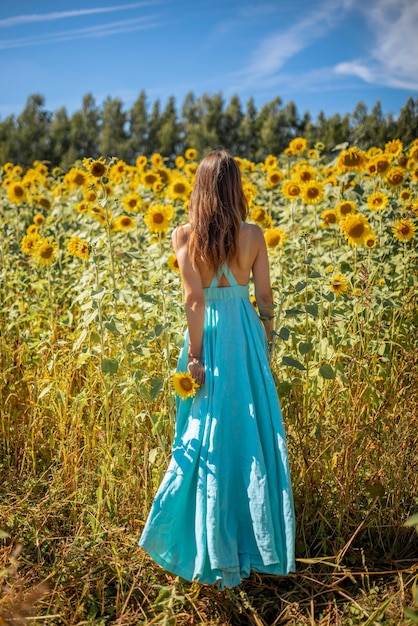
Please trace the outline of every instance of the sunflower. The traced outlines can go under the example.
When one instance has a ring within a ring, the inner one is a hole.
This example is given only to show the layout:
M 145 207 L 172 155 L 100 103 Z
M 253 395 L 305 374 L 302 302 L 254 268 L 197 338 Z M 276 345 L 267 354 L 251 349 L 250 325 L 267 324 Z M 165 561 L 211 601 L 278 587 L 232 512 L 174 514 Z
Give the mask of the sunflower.
M 376 157 L 374 160 L 378 174 L 383 175 L 389 170 L 391 163 L 390 165 L 390 160 L 387 156 L 383 155 Z
M 388 203 L 388 196 L 382 192 L 378 191 L 367 197 L 367 205 L 372 211 L 383 210 L 385 209 Z
M 341 274 L 337 274 L 332 277 L 331 282 L 329 285 L 330 288 L 337 296 L 348 292 L 348 282 L 346 278 Z
M 377 240 L 376 235 L 372 232 L 371 232 L 365 237 L 364 244 L 365 246 L 370 249 L 374 248 L 377 244 Z
M 413 197 L 413 194 L 411 190 L 406 188 L 404 188 L 400 191 L 399 196 L 399 197 L 401 201 L 406 203 L 411 201 Z
M 176 393 L 181 399 L 185 400 L 194 396 L 199 387 L 194 378 L 187 372 L 176 372 L 172 378 L 172 384 Z
M 18 203 L 22 202 L 26 200 L 26 192 L 23 186 L 18 182 L 12 182 L 7 188 L 9 199 L 13 202 Z
M 77 204 L 77 211 L 82 214 L 88 212 L 89 210 L 89 208 L 86 202 L 84 201 L 82 201 Z
M 418 146 L 415 142 L 410 149 L 408 153 L 408 157 L 413 161 L 418 161 Z
M 276 169 L 277 169 L 278 165 L 278 160 L 276 156 L 270 154 L 265 158 L 264 165 L 267 170 Z
M 396 221 L 392 231 L 396 239 L 401 242 L 406 242 L 410 240 L 414 237 L 416 229 L 415 224 L 411 220 L 405 219 L 400 220 Z
M 139 155 L 136 159 L 135 163 L 137 168 L 141 170 L 143 170 L 147 164 L 147 157 L 144 155 Z
M 58 246 L 57 246 L 56 242 L 49 238 L 45 239 L 40 239 L 37 244 L 35 249 L 34 256 L 35 259 L 38 264 L 44 266 L 50 266 L 54 262 Z
M 35 215 L 33 219 L 33 223 L 37 226 L 41 226 L 45 221 L 45 217 L 41 214 L 39 213 Z
M 43 196 L 41 196 L 41 197 L 37 199 L 36 204 L 42 208 L 46 210 L 49 210 L 51 207 L 51 202 L 47 197 Z
M 354 213 L 356 214 L 349 215 L 342 220 L 340 224 L 342 230 L 346 236 L 350 245 L 356 245 L 363 244 L 365 237 L 369 235 L 371 231 L 370 224 L 365 216 L 359 213 Z
M 170 269 L 174 271 L 179 272 L 179 267 L 177 258 L 175 254 L 172 254 L 168 259 L 168 265 Z
M 337 214 L 335 210 L 331 209 L 327 209 L 322 212 L 321 217 L 323 220 L 323 226 L 327 228 L 328 227 L 333 224 L 337 224 Z
M 97 201 L 97 194 L 95 190 L 96 189 L 90 188 L 88 189 L 87 189 L 84 195 L 85 200 L 90 203 L 93 203 Z
M 304 164 L 295 169 L 294 173 L 294 177 L 298 180 L 304 183 L 307 183 L 311 181 L 316 179 L 317 175 L 317 170 L 309 164 Z
M 362 151 L 354 147 L 347 149 L 342 151 L 338 158 L 338 169 L 343 172 L 353 170 L 362 170 L 367 160 L 366 154 Z
M 33 223 L 28 227 L 26 231 L 27 235 L 32 235 L 36 233 L 38 233 L 38 227 L 37 225 Z
M 119 215 L 112 221 L 111 226 L 112 231 L 124 231 L 131 230 L 135 228 L 136 224 L 135 220 L 131 216 L 125 215 Z
M 302 191 L 301 185 L 299 181 L 290 179 L 291 180 L 287 180 L 283 183 L 282 190 L 282 194 L 288 198 L 288 199 L 292 199 L 296 198 L 300 196 Z
M 88 242 L 82 239 L 77 236 L 73 236 L 67 245 L 67 249 L 69 253 L 73 256 L 80 258 L 83 260 L 88 260 L 90 253 L 90 246 Z
M 197 151 L 193 148 L 190 148 L 185 151 L 185 159 L 189 161 L 193 161 L 196 160 L 197 155 Z
M 108 167 L 103 157 L 97 158 L 99 159 L 84 158 L 82 162 L 86 170 L 94 177 L 99 178 L 107 175 Z
M 150 158 L 150 160 L 151 164 L 155 167 L 161 167 L 163 164 L 163 158 L 161 154 L 159 153 L 153 153 Z
M 13 171 L 13 163 L 9 162 L 8 162 L 3 165 L 3 169 L 7 175 Z
M 122 203 L 125 210 L 132 213 L 137 213 L 141 204 L 141 198 L 138 194 L 134 192 L 130 192 L 123 197 Z
M 398 157 L 401 153 L 403 149 L 403 145 L 401 141 L 399 139 L 395 139 L 391 141 L 390 141 L 385 144 L 385 153 L 389 156 L 394 157 Z
M 386 176 L 386 180 L 390 185 L 391 187 L 396 188 L 402 185 L 404 180 L 404 170 L 400 167 L 392 167 L 388 172 Z
M 309 149 L 307 153 L 307 157 L 310 159 L 318 159 L 320 155 L 317 149 L 313 148 L 314 149 Z
M 338 216 L 340 219 L 346 217 L 347 215 L 354 214 L 356 211 L 356 205 L 354 201 L 348 200 L 343 200 L 338 203 L 336 207 L 336 212 Z
M 323 198 L 323 184 L 318 181 L 312 180 L 307 183 L 303 184 L 302 189 L 302 198 L 305 203 L 313 205 L 319 203 Z
M 96 205 L 89 212 L 103 227 L 109 223 L 110 225 L 112 221 L 112 214 L 110 210 L 102 208 L 103 207 Z
M 263 224 L 266 220 L 268 214 L 265 208 L 260 206 L 254 206 L 251 210 L 250 215 L 251 219 L 256 223 L 259 224 Z
M 177 176 L 171 183 L 168 188 L 168 196 L 173 200 L 183 200 L 187 198 L 191 190 L 190 185 L 188 179 L 182 176 Z
M 300 155 L 306 150 L 307 144 L 306 139 L 305 139 L 301 137 L 297 137 L 290 141 L 288 148 L 292 151 L 292 153 L 296 155 Z
M 144 221 L 149 229 L 150 233 L 165 233 L 167 230 L 171 220 L 173 216 L 173 211 L 172 207 L 168 206 L 160 205 L 153 205 L 147 212 L 144 218 Z
M 28 234 L 24 236 L 21 242 L 21 249 L 23 253 L 29 255 L 33 255 L 36 249 L 36 247 L 40 239 L 39 235 L 36 230 L 34 233 Z
M 288 236 L 281 228 L 278 227 L 274 228 L 267 228 L 264 232 L 267 247 L 269 248 L 282 247 Z
M 185 160 L 183 156 L 180 155 L 176 157 L 175 161 L 175 165 L 177 169 L 183 169 L 185 162 Z
M 152 188 L 155 183 L 155 182 L 159 181 L 161 182 L 160 176 L 156 170 L 147 170 L 143 172 L 142 179 L 142 183 L 146 186 Z
M 65 181 L 69 184 L 70 188 L 74 188 L 81 187 L 86 183 L 87 179 L 87 173 L 82 170 L 78 168 L 72 167 L 65 177 Z
M 278 169 L 269 169 L 268 172 L 267 177 L 267 181 L 268 187 L 276 187 L 281 181 L 283 177 L 283 176 L 282 172 Z
M 197 163 L 186 163 L 184 167 L 184 170 L 185 174 L 191 178 L 193 178 L 196 172 L 197 168 Z

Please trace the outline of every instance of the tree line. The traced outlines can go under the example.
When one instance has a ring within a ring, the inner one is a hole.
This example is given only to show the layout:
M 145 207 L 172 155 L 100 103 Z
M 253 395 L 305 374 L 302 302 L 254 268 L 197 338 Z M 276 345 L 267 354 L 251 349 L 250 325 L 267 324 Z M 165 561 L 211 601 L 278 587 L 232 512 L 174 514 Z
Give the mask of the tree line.
M 10 161 L 28 167 L 35 160 L 46 161 L 65 170 L 82 157 L 114 156 L 133 164 L 139 154 L 149 156 L 156 152 L 171 160 L 191 147 L 196 149 L 199 157 L 215 147 L 224 146 L 237 156 L 260 162 L 269 154 L 280 154 L 295 136 L 303 136 L 312 148 L 317 141 L 323 143 L 325 151 L 330 153 L 335 146 L 346 141 L 365 150 L 373 145 L 383 147 L 388 140 L 400 138 L 406 146 L 418 136 L 418 99 L 408 98 L 396 119 L 391 113 L 384 115 L 378 100 L 369 113 L 365 103 L 359 102 L 352 114 L 326 116 L 322 111 L 314 121 L 308 111 L 300 116 L 293 101 L 284 105 L 279 96 L 257 109 L 251 97 L 244 107 L 236 94 L 226 103 L 221 93 L 197 97 L 192 93 L 187 94 L 179 111 L 174 96 L 169 97 L 163 108 L 159 99 L 149 105 L 145 91 L 141 91 L 131 108 L 126 110 L 121 99 L 109 97 L 99 107 L 91 93 L 84 95 L 81 108 L 70 116 L 64 106 L 53 112 L 46 111 L 44 97 L 39 94 L 30 95 L 22 112 L 18 115 L 11 115 L 0 121 L 0 164 Z

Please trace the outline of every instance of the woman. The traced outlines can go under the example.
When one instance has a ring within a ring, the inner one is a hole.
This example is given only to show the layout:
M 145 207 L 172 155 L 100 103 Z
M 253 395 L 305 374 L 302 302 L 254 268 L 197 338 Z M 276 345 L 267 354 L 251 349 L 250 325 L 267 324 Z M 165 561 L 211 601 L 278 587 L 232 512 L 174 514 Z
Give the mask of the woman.
M 184 286 L 187 330 L 177 369 L 190 372 L 200 386 L 194 398 L 183 400 L 177 398 L 177 421 L 170 464 L 158 491 L 139 543 L 155 561 L 167 570 L 188 580 L 233 587 L 252 571 L 285 575 L 294 570 L 294 511 L 285 436 L 280 407 L 268 360 L 268 341 L 272 331 L 273 307 L 267 251 L 262 231 L 258 226 L 245 223 L 247 208 L 238 165 L 227 150 L 216 150 L 205 157 L 198 166 L 189 205 L 189 223 L 179 227 L 173 232 L 173 242 Z M 248 283 L 252 274 L 256 300 L 262 323 L 249 299 Z

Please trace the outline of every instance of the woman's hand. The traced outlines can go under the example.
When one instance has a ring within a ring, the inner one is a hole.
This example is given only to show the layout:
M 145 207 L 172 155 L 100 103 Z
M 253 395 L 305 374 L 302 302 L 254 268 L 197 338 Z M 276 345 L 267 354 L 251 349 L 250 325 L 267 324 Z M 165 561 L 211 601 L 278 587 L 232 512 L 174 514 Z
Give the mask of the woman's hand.
M 203 363 L 200 358 L 194 357 L 189 356 L 188 363 L 188 370 L 190 374 L 196 381 L 201 387 L 205 381 L 205 367 Z

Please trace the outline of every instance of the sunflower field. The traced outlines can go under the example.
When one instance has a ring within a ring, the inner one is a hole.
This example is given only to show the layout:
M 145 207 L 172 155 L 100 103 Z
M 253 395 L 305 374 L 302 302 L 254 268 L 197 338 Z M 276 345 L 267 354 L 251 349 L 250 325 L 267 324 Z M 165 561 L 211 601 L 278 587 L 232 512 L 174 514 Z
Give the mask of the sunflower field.
M 297 520 L 297 573 L 286 578 L 253 575 L 239 588 L 227 591 L 187 583 L 160 570 L 137 545 L 154 494 L 168 463 L 175 420 L 175 368 L 185 329 L 182 288 L 170 235 L 176 226 L 187 221 L 188 200 L 197 166 L 197 151 L 190 148 L 171 165 L 159 154 L 138 157 L 134 166 L 116 158 L 85 158 L 65 172 L 40 161 L 24 171 L 18 164 L 4 163 L 0 175 L 0 348 L 1 370 L 0 393 L 0 624 L 205 624 L 212 625 L 335 624 L 357 625 L 418 623 L 417 566 L 418 493 L 417 362 L 417 291 L 418 139 L 406 147 L 397 139 L 364 152 L 354 146 L 336 146 L 334 160 L 322 156 L 323 144 L 308 149 L 304 138 L 294 138 L 284 152 L 258 163 L 238 158 L 249 208 L 248 220 L 261 226 L 268 246 L 275 303 L 275 328 L 271 361 L 286 424 Z

